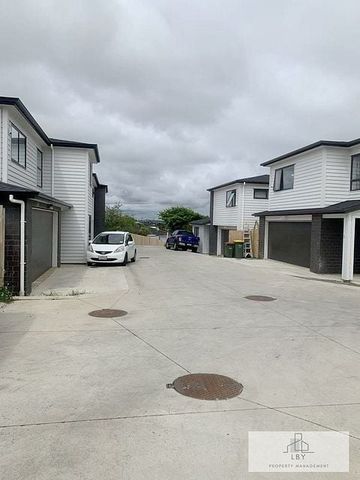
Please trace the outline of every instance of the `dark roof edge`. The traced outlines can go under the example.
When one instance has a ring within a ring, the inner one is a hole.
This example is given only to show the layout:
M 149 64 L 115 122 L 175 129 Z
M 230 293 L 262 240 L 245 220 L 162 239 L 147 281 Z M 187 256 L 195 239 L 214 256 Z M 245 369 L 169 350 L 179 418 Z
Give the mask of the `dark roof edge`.
M 95 180 L 97 184 L 97 188 L 105 188 L 106 192 L 107 194 L 108 192 L 108 185 L 104 184 L 101 184 L 99 181 L 98 177 L 96 173 L 92 173 L 93 177 Z
M 343 147 L 348 148 L 358 144 L 360 144 L 360 138 L 354 140 L 348 141 L 339 141 L 321 140 L 289 152 L 280 156 L 274 158 L 265 162 L 261 163 L 261 166 L 267 166 L 274 163 L 291 157 L 308 151 L 319 147 L 324 146 Z
M 52 145 L 58 147 L 79 148 L 90 149 L 94 150 L 95 155 L 97 163 L 101 162 L 100 161 L 100 157 L 98 147 L 98 146 L 99 145 L 90 143 L 74 141 L 60 139 L 50 138 L 49 139 Z
M 65 207 L 71 209 L 69 208 L 73 208 L 73 205 L 58 199 L 54 197 L 52 197 L 42 193 L 43 192 L 39 192 L 36 197 L 35 200 L 41 201 L 48 202 L 54 205 L 55 206 Z
M 258 212 L 252 215 L 258 217 L 265 216 L 276 216 L 299 215 L 326 214 L 343 214 L 352 212 L 360 210 L 360 200 L 347 200 L 345 201 L 336 203 L 325 207 L 315 208 L 298 209 L 288 210 L 274 210 Z
M 302 209 L 284 210 L 280 210 L 276 211 L 274 210 L 268 211 L 270 210 L 253 213 L 252 216 L 258 217 L 265 216 L 277 216 L 298 215 L 305 215 L 321 213 L 325 209 L 321 208 L 312 208 L 307 209 Z
M 0 104 L 3 105 L 15 106 L 18 110 L 26 119 L 31 125 L 37 133 L 44 141 L 48 145 L 52 144 L 51 143 L 49 138 L 44 131 L 40 126 L 32 115 L 19 98 L 15 97 L 6 97 L 0 96 Z
M 209 217 L 206 217 L 190 222 L 190 225 L 206 225 L 211 223 L 211 222 Z
M 220 188 L 235 184 L 244 183 L 257 184 L 261 184 L 268 185 L 269 183 L 269 176 L 270 175 L 266 174 L 265 175 L 261 175 L 257 176 L 238 179 L 218 185 L 214 187 L 207 189 L 209 192 Z
M 18 110 L 30 124 L 36 132 L 44 141 L 48 146 L 52 145 L 61 147 L 82 148 L 92 149 L 94 150 L 97 163 L 101 162 L 98 148 L 97 144 L 88 143 L 71 141 L 56 139 L 48 137 L 47 135 L 32 115 L 19 98 L 15 97 L 8 97 L 0 96 L 0 105 L 15 106 Z

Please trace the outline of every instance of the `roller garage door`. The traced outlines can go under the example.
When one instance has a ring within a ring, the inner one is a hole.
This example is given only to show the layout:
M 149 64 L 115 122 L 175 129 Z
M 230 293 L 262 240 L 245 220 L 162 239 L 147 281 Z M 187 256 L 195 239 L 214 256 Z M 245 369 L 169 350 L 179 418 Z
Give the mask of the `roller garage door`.
M 32 244 L 31 267 L 31 276 L 33 281 L 50 268 L 52 267 L 53 236 L 53 213 L 46 210 L 32 208 Z
M 311 222 L 269 222 L 268 237 L 268 257 L 272 259 L 310 268 L 311 231 Z

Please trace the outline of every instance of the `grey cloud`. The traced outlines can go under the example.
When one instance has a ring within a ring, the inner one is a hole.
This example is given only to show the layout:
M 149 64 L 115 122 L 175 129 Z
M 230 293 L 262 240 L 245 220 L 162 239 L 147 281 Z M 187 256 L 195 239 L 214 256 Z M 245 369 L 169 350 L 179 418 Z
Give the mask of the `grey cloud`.
M 0 65 L 0 94 L 20 97 L 50 135 L 99 143 L 102 160 L 97 172 L 110 187 L 109 202 L 121 201 L 127 209 L 148 214 L 166 206 L 182 203 L 206 212 L 208 200 L 207 188 L 232 178 L 263 172 L 259 163 L 275 155 L 321 138 L 349 139 L 359 137 L 359 85 L 360 67 L 357 61 L 360 32 L 358 28 L 359 4 L 354 0 L 345 2 L 318 0 L 196 0 L 169 1 L 165 0 L 61 0 L 18 0 L 14 2 L 0 0 L 2 57 Z

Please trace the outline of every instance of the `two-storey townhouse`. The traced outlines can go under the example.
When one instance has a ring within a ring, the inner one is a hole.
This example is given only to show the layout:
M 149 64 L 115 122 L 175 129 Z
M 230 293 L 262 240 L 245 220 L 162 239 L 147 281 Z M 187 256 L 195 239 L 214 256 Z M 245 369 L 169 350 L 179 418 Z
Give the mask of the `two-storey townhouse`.
M 210 254 L 222 255 L 224 252 L 224 245 L 229 239 L 230 231 L 242 231 L 253 228 L 256 218 L 252 215 L 256 212 L 268 206 L 268 195 L 269 175 L 261 175 L 257 176 L 238 179 L 207 189 L 210 193 L 210 221 L 211 221 L 209 246 Z
M 354 273 L 360 273 L 360 138 L 349 142 L 339 141 L 320 141 L 290 152 L 263 163 L 262 165 L 270 168 L 269 204 L 266 210 L 256 213 L 260 218 L 260 252 L 263 257 L 307 267 L 314 273 L 342 273 L 343 281 L 351 281 Z
M 108 187 L 100 184 L 93 172 L 93 166 L 100 161 L 98 148 L 95 144 L 55 139 L 48 136 L 19 99 L 11 97 L 0 97 L 0 204 L 5 208 L 5 265 L 4 282 L 14 293 L 27 294 L 31 292 L 31 283 L 50 268 L 58 266 L 62 263 L 85 263 L 89 238 L 94 234 L 94 224 L 97 229 L 103 224 L 105 209 L 104 197 Z

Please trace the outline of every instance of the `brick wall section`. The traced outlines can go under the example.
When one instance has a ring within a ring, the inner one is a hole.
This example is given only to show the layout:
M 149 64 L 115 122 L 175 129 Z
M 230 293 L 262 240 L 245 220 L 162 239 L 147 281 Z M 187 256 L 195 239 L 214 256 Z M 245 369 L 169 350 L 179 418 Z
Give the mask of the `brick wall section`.
M 5 243 L 4 284 L 11 291 L 13 295 L 18 295 L 20 288 L 20 206 L 13 204 L 6 199 L 0 197 L 0 202 L 5 208 Z M 32 212 L 27 203 L 25 203 L 26 212 L 25 217 L 26 222 L 25 229 L 25 293 L 30 295 L 31 289 L 30 274 L 28 260 L 31 255 L 31 219 L 28 214 Z
M 4 284 L 12 293 L 17 295 L 19 291 L 20 277 L 20 209 L 18 206 L 2 202 L 5 208 L 5 247 Z
M 264 258 L 264 252 L 265 232 L 265 217 L 263 216 L 259 218 L 259 258 L 262 259 Z
M 321 273 L 321 241 L 322 219 L 322 215 L 313 215 L 312 218 L 311 235 L 311 239 L 310 270 L 315 273 Z
M 313 215 L 311 243 L 311 261 L 310 270 L 315 273 L 341 273 L 342 265 L 343 222 L 343 219 L 324 219 L 319 215 Z
M 342 267 L 342 258 L 343 236 L 343 219 L 323 219 L 322 222 L 321 249 L 321 273 L 341 273 Z

